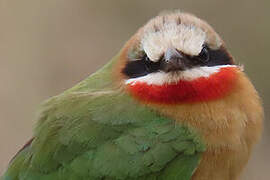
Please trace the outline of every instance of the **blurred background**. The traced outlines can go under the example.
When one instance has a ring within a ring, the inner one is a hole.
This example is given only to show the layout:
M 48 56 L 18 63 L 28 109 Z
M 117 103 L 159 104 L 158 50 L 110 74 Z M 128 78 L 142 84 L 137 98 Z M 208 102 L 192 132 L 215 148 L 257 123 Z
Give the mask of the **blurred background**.
M 156 15 L 161 11 L 171 9 L 179 9 L 193 13 L 209 22 L 223 38 L 231 52 L 237 61 L 245 65 L 245 70 L 255 85 L 263 99 L 266 116 L 265 121 L 265 128 L 262 141 L 257 147 L 241 179 L 248 180 L 265 180 L 270 179 L 270 125 L 269 121 L 270 115 L 270 69 L 269 49 L 270 45 L 270 1 L 264 0 L 225 0 L 221 1 L 211 0 L 198 1 L 192 0 L 120 0 L 116 1 L 84 0 L 0 0 L 0 144 L 0 175 L 4 170 L 12 157 L 32 135 L 32 129 L 35 123 L 34 118 L 37 105 L 45 99 L 58 94 L 74 85 L 98 69 L 114 56 L 131 35 L 150 18 Z

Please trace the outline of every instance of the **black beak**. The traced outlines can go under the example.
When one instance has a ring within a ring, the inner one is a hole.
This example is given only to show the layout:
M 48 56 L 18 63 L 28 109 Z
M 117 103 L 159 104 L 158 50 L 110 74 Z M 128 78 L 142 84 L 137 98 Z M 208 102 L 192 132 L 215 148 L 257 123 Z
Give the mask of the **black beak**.
M 167 72 L 171 71 L 184 70 L 188 68 L 186 64 L 187 64 L 188 59 L 185 54 L 182 53 L 178 51 L 174 48 L 170 48 L 165 52 L 163 61 L 162 65 L 162 69 Z

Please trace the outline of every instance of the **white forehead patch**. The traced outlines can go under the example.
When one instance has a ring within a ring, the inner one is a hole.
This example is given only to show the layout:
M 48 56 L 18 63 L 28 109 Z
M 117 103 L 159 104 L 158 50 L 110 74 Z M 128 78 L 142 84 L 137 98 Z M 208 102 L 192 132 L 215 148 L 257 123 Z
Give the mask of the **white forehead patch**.
M 222 65 L 218 66 L 208 67 L 209 66 L 198 67 L 179 72 L 171 72 L 167 73 L 163 72 L 157 72 L 148 74 L 148 75 L 136 78 L 133 78 L 126 80 L 126 84 L 134 85 L 138 82 L 146 83 L 149 85 L 157 85 L 170 84 L 174 84 L 182 80 L 190 81 L 203 77 L 207 78 L 208 77 L 215 73 L 219 72 L 221 68 L 228 67 L 238 67 L 235 65 Z
M 206 40 L 206 33 L 202 29 L 195 26 L 194 25 L 176 24 L 176 22 L 169 22 L 164 24 L 159 30 L 155 32 L 154 28 L 148 29 L 148 27 L 145 31 L 141 41 L 141 47 L 152 61 L 158 61 L 162 55 L 169 47 L 173 47 L 187 54 L 192 55 L 198 55 L 201 51 L 202 47 Z

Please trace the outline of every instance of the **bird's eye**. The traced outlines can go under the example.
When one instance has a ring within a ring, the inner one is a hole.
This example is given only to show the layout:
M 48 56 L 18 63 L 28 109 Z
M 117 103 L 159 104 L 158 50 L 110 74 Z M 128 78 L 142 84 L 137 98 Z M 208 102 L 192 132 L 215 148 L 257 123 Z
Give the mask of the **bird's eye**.
M 151 61 L 147 55 L 145 55 L 143 60 L 145 61 L 145 65 L 148 72 L 151 71 L 152 67 L 150 66 L 152 65 Z
M 210 58 L 207 46 L 203 46 L 202 50 L 201 51 L 198 56 L 198 58 L 201 59 L 199 60 L 203 62 L 207 62 L 211 59 Z
M 158 70 L 160 66 L 160 63 L 159 62 L 155 62 L 151 61 L 147 55 L 145 55 L 143 59 L 145 63 L 146 70 L 149 72 L 154 72 Z

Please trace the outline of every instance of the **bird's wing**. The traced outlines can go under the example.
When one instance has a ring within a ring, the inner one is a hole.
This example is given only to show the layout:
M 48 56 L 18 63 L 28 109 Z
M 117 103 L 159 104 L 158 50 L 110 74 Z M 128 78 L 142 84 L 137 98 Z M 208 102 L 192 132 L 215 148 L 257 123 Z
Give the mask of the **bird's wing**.
M 14 180 L 18 179 L 23 180 L 61 180 L 92 179 L 111 180 L 116 179 L 141 180 L 145 179 L 184 180 L 188 180 L 192 175 L 199 162 L 201 153 L 205 148 L 196 134 L 190 129 L 175 123 L 175 121 L 162 117 L 150 109 L 141 105 L 135 103 L 127 94 L 110 91 L 90 93 L 72 93 L 54 98 L 45 104 L 42 112 L 35 132 L 33 141 L 26 146 L 16 156 L 11 162 L 7 171 L 4 175 L 4 180 Z
M 190 179 L 200 160 L 201 152 L 204 152 L 204 145 L 195 131 L 158 114 L 153 110 L 143 105 L 138 103 L 123 91 L 112 88 L 111 71 L 113 63 L 118 59 L 117 55 L 114 59 L 100 70 L 74 87 L 60 95 L 50 99 L 42 106 L 38 118 L 38 122 L 34 132 L 33 140 L 28 143 L 14 158 L 10 163 L 7 170 L 2 178 L 4 180 L 89 180 L 144 180 L 148 179 L 169 180 L 185 180 Z

